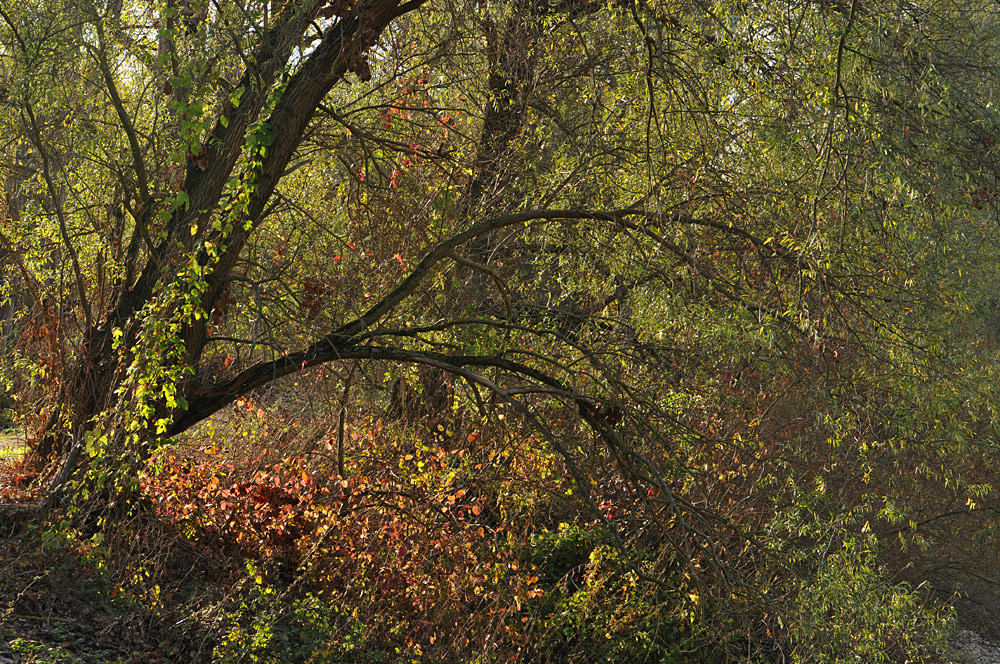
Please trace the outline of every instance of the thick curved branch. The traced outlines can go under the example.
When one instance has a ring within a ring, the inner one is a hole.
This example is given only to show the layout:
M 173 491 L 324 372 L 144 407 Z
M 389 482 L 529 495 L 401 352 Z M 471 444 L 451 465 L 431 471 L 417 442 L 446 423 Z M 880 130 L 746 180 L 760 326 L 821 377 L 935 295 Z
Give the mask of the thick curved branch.
M 484 365 L 507 369 L 529 377 L 557 390 L 565 390 L 564 386 L 554 379 L 524 365 L 500 358 L 456 357 L 427 352 L 423 353 L 373 346 L 358 346 L 359 336 L 414 293 L 440 261 L 453 255 L 456 248 L 479 236 L 504 228 L 540 221 L 577 220 L 607 221 L 640 232 L 686 261 L 692 260 L 678 245 L 642 225 L 627 221 L 627 217 L 657 218 L 659 216 L 638 208 L 605 211 L 536 209 L 505 215 L 474 224 L 465 231 L 439 243 L 431 250 L 399 285 L 355 320 L 345 324 L 301 350 L 276 359 L 249 367 L 227 382 L 198 391 L 191 395 L 189 409 L 176 420 L 169 434 L 175 435 L 204 419 L 240 396 L 275 379 L 330 361 L 357 359 L 376 359 L 406 361 L 445 362 L 455 366 Z M 735 301 L 741 301 L 738 295 L 715 280 L 710 280 L 716 290 Z M 780 318 L 780 312 L 766 312 Z

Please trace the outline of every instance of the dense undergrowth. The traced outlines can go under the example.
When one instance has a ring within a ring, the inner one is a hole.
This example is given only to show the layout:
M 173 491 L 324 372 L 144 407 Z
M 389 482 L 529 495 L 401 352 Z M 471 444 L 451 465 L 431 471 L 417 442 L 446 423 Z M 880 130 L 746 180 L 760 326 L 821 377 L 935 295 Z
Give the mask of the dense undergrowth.
M 826 384 L 769 370 L 764 363 L 743 366 L 740 382 L 726 381 L 715 402 L 692 403 L 685 417 L 714 436 L 691 434 L 655 460 L 673 473 L 658 488 L 626 476 L 610 451 L 577 432 L 576 460 L 583 485 L 539 436 L 512 417 L 487 420 L 457 404 L 437 417 L 355 413 L 341 424 L 324 404 L 323 380 L 296 381 L 247 399 L 152 456 L 141 478 L 140 497 L 127 508 L 78 502 L 54 522 L 5 521 L 3 589 L 5 636 L 32 661 L 59 661 L 47 648 L 69 661 L 331 662 L 938 662 L 947 660 L 947 638 L 955 624 L 947 584 L 930 584 L 935 566 L 962 565 L 967 573 L 986 573 L 989 555 L 957 563 L 949 545 L 957 539 L 988 536 L 990 493 L 975 480 L 990 475 L 993 462 L 980 450 L 953 442 L 917 447 L 863 430 L 848 407 L 837 420 L 829 416 L 833 373 Z M 8 464 L 9 499 L 28 500 L 30 479 Z M 758 413 L 726 410 L 757 400 Z
M 30 453 L 0 452 L 0 624 L 8 649 L 25 661 L 587 663 L 943 663 L 956 624 L 1000 631 L 997 418 L 999 153 L 1000 27 L 993 3 L 847 1 L 336 0 L 23 0 L 0 7 L 0 426 L 20 427 Z

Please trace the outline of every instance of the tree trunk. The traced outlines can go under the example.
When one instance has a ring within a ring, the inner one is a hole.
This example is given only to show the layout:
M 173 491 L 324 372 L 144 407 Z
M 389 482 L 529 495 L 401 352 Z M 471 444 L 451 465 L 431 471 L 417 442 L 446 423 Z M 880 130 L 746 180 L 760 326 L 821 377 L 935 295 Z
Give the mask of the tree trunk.
M 117 394 L 144 339 L 137 314 L 152 302 L 166 276 L 172 274 L 189 259 L 176 247 L 195 252 L 195 258 L 202 266 L 211 264 L 212 273 L 200 304 L 208 312 L 226 284 L 240 254 L 280 180 L 320 102 L 338 80 L 342 80 L 392 20 L 419 7 L 424 0 L 369 0 L 357 4 L 351 13 L 326 30 L 322 40 L 284 86 L 264 124 L 259 124 L 257 131 L 268 131 L 269 147 L 256 169 L 242 175 L 249 184 L 245 216 L 252 223 L 235 223 L 226 234 L 212 227 L 212 215 L 226 215 L 220 207 L 224 189 L 243 153 L 248 131 L 267 104 L 267 96 L 304 32 L 323 5 L 312 2 L 305 11 L 292 9 L 291 4 L 277 15 L 241 79 L 245 91 L 237 108 L 224 108 L 204 146 L 202 158 L 188 160 L 182 191 L 188 197 L 185 205 L 177 205 L 167 223 L 166 238 L 155 247 L 133 283 L 121 292 L 108 311 L 85 331 L 76 360 L 64 382 L 69 428 L 47 431 L 33 453 L 38 463 L 54 457 L 63 461 L 55 476 L 48 494 L 58 497 L 65 482 L 75 475 L 80 459 L 80 437 L 107 409 L 128 396 Z M 184 361 L 191 367 L 197 367 L 207 339 L 207 317 L 185 320 L 183 335 L 187 356 Z M 135 234 L 144 233 L 155 212 L 155 201 L 145 200 L 143 217 L 137 220 Z M 214 258 L 196 244 L 200 239 L 227 246 L 225 252 Z M 192 380 L 180 386 L 179 395 L 190 401 L 198 381 Z M 122 331 L 122 349 L 114 347 L 115 330 Z M 162 406 L 155 417 L 177 414 Z

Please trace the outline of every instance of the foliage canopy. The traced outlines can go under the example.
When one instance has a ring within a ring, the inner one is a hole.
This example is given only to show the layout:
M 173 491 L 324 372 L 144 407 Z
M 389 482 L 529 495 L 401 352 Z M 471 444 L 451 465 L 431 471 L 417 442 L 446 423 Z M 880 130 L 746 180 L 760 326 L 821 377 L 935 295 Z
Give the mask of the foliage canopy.
M 837 578 L 838 559 L 849 576 L 887 537 L 929 548 L 936 533 L 916 525 L 987 499 L 994 425 L 991 354 L 996 342 L 997 66 L 1000 31 L 991 2 L 732 1 L 448 0 L 163 0 L 26 0 L 0 8 L 0 260 L 5 273 L 4 371 L 34 442 L 33 458 L 49 508 L 73 496 L 136 500 L 153 452 L 215 415 L 302 391 L 307 377 L 339 397 L 334 474 L 344 479 L 363 465 L 345 437 L 345 414 L 374 427 L 389 423 L 434 441 L 477 440 L 510 458 L 540 456 L 603 536 L 585 549 L 593 572 L 583 586 L 617 588 L 640 604 L 678 606 L 678 621 L 710 616 L 737 634 L 740 614 L 759 625 L 782 613 L 801 618 L 789 636 L 753 636 L 769 648 L 850 650 L 851 629 L 826 640 L 822 616 L 777 597 L 881 597 L 908 619 L 932 621 L 909 590 L 864 576 Z M 566 601 L 606 616 L 612 610 L 596 592 Z M 565 635 L 576 628 L 553 606 L 546 628 Z M 584 658 L 589 636 L 563 653 Z M 633 576 L 608 572 L 611 559 Z M 924 652 L 903 639 L 900 652 Z

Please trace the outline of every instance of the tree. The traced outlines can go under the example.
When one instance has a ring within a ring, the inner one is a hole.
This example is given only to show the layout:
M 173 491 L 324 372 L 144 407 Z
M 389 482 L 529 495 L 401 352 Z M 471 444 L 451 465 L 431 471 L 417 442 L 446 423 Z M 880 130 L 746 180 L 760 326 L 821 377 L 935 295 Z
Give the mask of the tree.
M 915 414 L 912 429 L 886 403 L 912 391 L 914 375 L 948 374 L 947 355 L 962 344 L 947 323 L 971 301 L 996 256 L 991 236 L 997 173 L 991 60 L 998 33 L 986 5 L 947 15 L 931 3 L 902 7 L 892 3 L 596 3 L 580 0 L 458 4 L 434 0 L 207 2 L 189 0 L 50 3 L 30 0 L 0 10 L 0 126 L 7 207 L 0 242 L 21 341 L 13 370 L 23 385 L 41 384 L 35 460 L 58 460 L 48 494 L 54 502 L 74 476 L 92 491 L 129 489 L 149 450 L 267 383 L 326 364 L 378 376 L 389 366 L 426 366 L 424 393 L 441 380 L 484 417 L 500 408 L 529 423 L 558 455 L 599 518 L 591 477 L 607 461 L 636 486 L 651 487 L 645 515 L 677 550 L 718 562 L 724 584 L 726 551 L 753 537 L 760 523 L 725 507 L 725 490 L 696 488 L 706 458 L 734 446 L 736 459 L 758 458 L 758 445 L 740 447 L 748 433 L 807 457 L 854 425 L 860 440 L 916 439 L 924 421 Z M 815 405 L 818 424 L 806 426 L 785 396 Z M 602 450 L 586 455 L 580 442 L 593 434 Z M 973 236 L 976 250 L 959 257 L 953 248 Z M 714 465 L 715 478 L 738 471 Z

